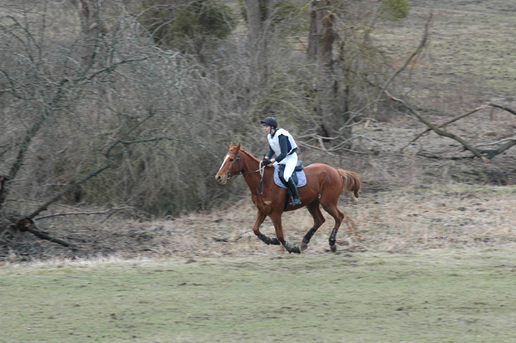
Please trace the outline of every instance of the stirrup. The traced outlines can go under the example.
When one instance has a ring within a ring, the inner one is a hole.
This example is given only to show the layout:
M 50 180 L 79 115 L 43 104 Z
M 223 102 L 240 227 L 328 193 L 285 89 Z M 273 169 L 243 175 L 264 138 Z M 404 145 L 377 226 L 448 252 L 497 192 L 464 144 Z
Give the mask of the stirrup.
M 294 197 L 293 199 L 292 197 L 291 206 L 295 206 L 300 204 L 302 203 L 300 198 L 298 197 Z

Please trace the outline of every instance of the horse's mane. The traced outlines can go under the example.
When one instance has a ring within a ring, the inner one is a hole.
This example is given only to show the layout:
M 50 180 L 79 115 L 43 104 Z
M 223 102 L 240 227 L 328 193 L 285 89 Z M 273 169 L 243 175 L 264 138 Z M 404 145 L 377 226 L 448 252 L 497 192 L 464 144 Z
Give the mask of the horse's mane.
M 261 160 L 259 159 L 249 152 L 241 148 L 240 147 L 240 151 L 244 153 L 254 160 L 259 163 Z

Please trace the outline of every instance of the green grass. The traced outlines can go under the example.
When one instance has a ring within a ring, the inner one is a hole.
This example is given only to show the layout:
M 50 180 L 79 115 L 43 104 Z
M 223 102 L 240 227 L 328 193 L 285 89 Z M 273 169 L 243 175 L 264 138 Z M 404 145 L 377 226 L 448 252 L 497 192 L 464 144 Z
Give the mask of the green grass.
M 516 294 L 513 290 L 516 267 L 516 252 L 501 250 L 443 250 L 409 254 L 372 253 L 304 255 L 279 257 L 205 258 L 189 263 L 184 259 L 87 264 L 67 264 L 24 267 L 4 267 L 0 269 L 0 333 L 0 342 L 271 342 L 512 342 L 516 340 Z

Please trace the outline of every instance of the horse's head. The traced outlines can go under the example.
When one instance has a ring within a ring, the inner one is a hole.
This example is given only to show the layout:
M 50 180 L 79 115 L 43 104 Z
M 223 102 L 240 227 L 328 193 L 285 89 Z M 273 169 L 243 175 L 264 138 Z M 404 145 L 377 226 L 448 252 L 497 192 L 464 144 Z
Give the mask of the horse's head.
M 223 161 L 221 166 L 215 177 L 216 181 L 222 184 L 227 183 L 230 178 L 235 175 L 241 173 L 242 169 L 240 158 L 240 150 L 241 146 L 240 142 L 236 147 L 231 141 L 229 148 L 229 150 Z

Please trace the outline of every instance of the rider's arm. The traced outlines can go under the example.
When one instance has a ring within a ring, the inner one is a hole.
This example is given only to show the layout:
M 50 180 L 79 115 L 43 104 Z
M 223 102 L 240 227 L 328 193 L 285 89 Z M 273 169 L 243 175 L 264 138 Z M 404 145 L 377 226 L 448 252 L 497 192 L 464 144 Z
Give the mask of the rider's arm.
M 271 159 L 274 154 L 275 154 L 271 147 L 270 146 L 269 144 L 269 151 L 266 157 L 269 159 Z
M 288 137 L 284 135 L 280 135 L 278 138 L 281 151 L 281 154 L 275 158 L 276 162 L 279 162 L 284 159 L 289 151 L 289 142 Z

